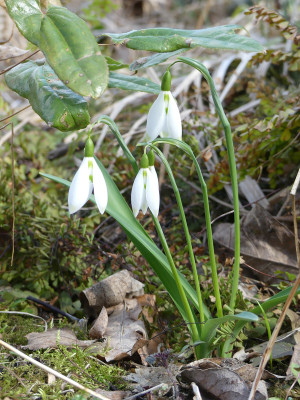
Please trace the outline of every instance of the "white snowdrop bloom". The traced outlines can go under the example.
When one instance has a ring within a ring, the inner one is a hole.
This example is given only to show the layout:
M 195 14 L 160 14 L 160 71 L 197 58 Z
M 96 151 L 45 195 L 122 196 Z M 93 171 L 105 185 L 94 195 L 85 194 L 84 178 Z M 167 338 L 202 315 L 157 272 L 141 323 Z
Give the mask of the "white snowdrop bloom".
M 162 90 L 153 104 L 150 109 L 147 117 L 146 132 L 146 138 L 148 141 L 152 141 L 158 136 L 165 138 L 172 138 L 180 140 L 182 139 L 182 127 L 180 113 L 176 101 L 170 91 L 171 83 L 171 76 L 168 70 L 163 77 L 161 86 Z
M 87 202 L 91 195 L 94 188 L 95 201 L 100 212 L 102 215 L 107 207 L 108 195 L 106 183 L 102 173 L 98 165 L 93 157 L 94 151 L 94 146 L 92 140 L 89 138 L 86 143 L 85 150 L 85 156 L 80 166 L 73 179 L 69 190 L 68 199 L 69 213 L 72 214 L 78 211 Z
M 147 156 L 148 155 L 144 154 L 141 161 L 141 168 L 138 173 L 134 181 L 131 194 L 131 202 L 134 216 L 136 217 L 141 209 L 144 215 L 148 207 L 154 216 L 158 217 L 160 199 L 159 190 L 158 180 L 156 172 L 153 166 L 149 167 L 148 164 Z

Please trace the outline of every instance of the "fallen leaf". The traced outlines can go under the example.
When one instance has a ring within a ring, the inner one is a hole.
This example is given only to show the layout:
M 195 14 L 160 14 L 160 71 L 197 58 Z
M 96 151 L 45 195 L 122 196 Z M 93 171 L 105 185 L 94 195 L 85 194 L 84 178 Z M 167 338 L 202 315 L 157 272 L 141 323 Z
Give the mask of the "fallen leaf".
M 295 247 L 294 234 L 281 224 L 269 213 L 262 206 L 256 205 L 241 221 L 241 254 L 247 263 L 258 271 L 256 272 L 250 272 L 256 275 L 264 282 L 268 282 L 273 279 L 259 272 L 267 273 L 272 276 L 278 270 L 296 274 L 298 270 Z M 217 225 L 213 235 L 215 240 L 218 244 L 227 248 L 233 251 L 234 247 L 234 225 L 229 223 L 223 223 Z
M 144 285 L 140 282 L 134 279 L 127 270 L 123 270 L 101 281 L 80 293 L 80 299 L 84 310 L 88 317 L 96 319 L 101 311 L 103 306 L 107 308 L 113 306 L 124 303 L 125 297 L 131 297 L 135 295 L 142 295 Z
M 167 385 L 161 389 L 160 394 L 162 396 L 168 392 L 170 388 L 173 384 L 176 379 L 176 375 L 178 374 L 180 368 L 177 364 L 169 363 L 168 372 L 166 368 L 161 366 L 157 367 L 142 367 L 136 368 L 135 372 L 128 375 L 124 377 L 125 380 L 131 382 L 135 382 L 137 386 L 144 388 L 152 387 L 156 386 L 161 383 L 165 383 Z
M 98 317 L 94 322 L 89 332 L 89 336 L 94 339 L 99 339 L 103 337 L 107 328 L 108 320 L 108 316 L 107 311 L 105 307 L 103 307 Z
M 131 317 L 137 314 L 132 309 L 129 313 L 124 305 L 122 308 L 117 308 L 108 318 L 108 324 L 105 335 L 107 339 L 108 346 L 110 349 L 105 358 L 106 361 L 119 360 L 126 358 L 131 355 L 131 350 L 139 339 L 146 339 L 146 330 L 144 324 L 141 320 L 136 320 Z
M 292 372 L 292 366 L 296 364 L 296 365 L 300 366 L 300 345 L 299 343 L 294 346 L 292 357 L 290 361 L 290 363 L 288 369 L 286 373 L 287 377 L 292 377 L 294 376 Z
M 54 328 L 44 332 L 38 333 L 34 332 L 27 334 L 26 337 L 28 340 L 28 345 L 22 346 L 24 349 L 35 350 L 50 348 L 57 348 L 58 345 L 69 347 L 77 346 L 82 347 L 87 347 L 94 343 L 94 340 L 78 340 L 75 334 L 71 329 L 67 328 L 60 329 Z
M 209 396 L 213 396 L 215 400 L 243 400 L 248 399 L 250 392 L 250 387 L 239 375 L 239 374 L 226 368 L 217 367 L 213 368 L 204 369 L 196 368 L 188 368 L 181 371 L 180 378 L 184 381 L 189 383 L 193 382 L 197 384 L 200 390 L 206 392 Z M 266 386 L 261 384 L 256 393 L 255 400 L 265 400 L 268 398 Z

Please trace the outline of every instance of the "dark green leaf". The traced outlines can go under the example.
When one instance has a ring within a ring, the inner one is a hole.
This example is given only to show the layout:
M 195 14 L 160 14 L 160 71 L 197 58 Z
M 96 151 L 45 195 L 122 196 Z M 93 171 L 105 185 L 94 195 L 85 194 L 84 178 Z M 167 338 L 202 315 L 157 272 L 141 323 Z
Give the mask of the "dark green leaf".
M 5 0 L 7 8 L 9 14 L 16 24 L 17 27 L 24 37 L 29 41 L 38 46 L 39 34 L 40 28 L 43 15 L 40 8 L 40 2 L 37 0 Z
M 5 74 L 5 79 L 8 86 L 20 95 L 28 99 L 33 109 L 47 124 L 56 128 L 62 131 L 68 131 L 85 128 L 89 124 L 90 120 L 87 104 L 83 97 L 73 92 L 65 86 L 49 66 L 38 62 L 29 61 L 15 67 Z
M 183 52 L 187 51 L 187 49 L 180 49 L 175 51 L 164 53 L 158 53 L 145 57 L 139 59 L 134 62 L 129 66 L 129 70 L 134 71 L 134 70 L 138 70 L 143 68 L 147 68 L 161 63 L 165 61 L 171 57 L 179 54 Z
M 110 72 L 109 77 L 108 88 L 119 88 L 125 90 L 139 91 L 151 93 L 155 94 L 159 94 L 161 89 L 159 85 L 145 78 L 116 73 Z
M 101 54 L 99 47 L 93 35 L 84 21 L 72 12 L 63 7 L 50 7 L 46 15 L 43 17 L 38 44 L 45 55 L 46 59 L 60 79 L 70 88 L 74 91 L 84 96 L 91 96 L 95 98 L 99 97 L 103 92 L 107 86 L 108 78 L 108 70 L 106 60 Z
M 172 52 L 183 48 L 188 49 L 199 46 L 208 48 L 219 49 L 227 49 L 249 51 L 262 51 L 263 47 L 256 41 L 248 37 L 235 34 L 235 30 L 242 28 L 237 25 L 230 25 L 226 26 L 220 26 L 206 29 L 196 30 L 187 30 L 164 28 L 154 28 L 132 31 L 121 34 L 104 34 L 109 37 L 117 44 L 124 44 L 129 48 L 136 50 L 143 50 L 159 52 Z

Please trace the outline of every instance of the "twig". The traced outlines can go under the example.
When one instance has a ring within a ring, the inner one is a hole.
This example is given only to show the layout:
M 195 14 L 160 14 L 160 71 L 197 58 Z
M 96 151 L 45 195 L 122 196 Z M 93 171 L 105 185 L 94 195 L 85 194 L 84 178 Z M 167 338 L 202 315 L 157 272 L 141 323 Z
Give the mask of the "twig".
M 286 314 L 292 300 L 297 290 L 300 283 L 300 273 L 299 272 L 293 287 L 284 305 L 283 309 L 274 329 L 272 335 L 268 344 L 264 352 L 252 386 L 250 394 L 248 400 L 254 400 L 255 395 L 258 385 L 263 373 L 265 367 L 269 359 L 273 347 L 280 330 Z M 292 206 L 294 222 L 294 226 L 295 244 L 298 264 L 300 272 L 300 255 L 298 237 L 298 233 L 296 213 L 296 204 L 295 200 L 296 192 L 300 182 L 300 168 L 290 193 L 291 194 Z
M 53 369 L 43 364 L 22 352 L 17 349 L 9 344 L 0 339 L 0 345 L 13 352 L 19 356 L 25 359 L 46 372 L 52 374 L 58 378 L 61 379 L 79 389 L 82 390 L 99 399 L 105 400 L 109 400 L 109 399 L 94 391 L 69 378 L 65 376 Z
M 76 322 L 80 321 L 80 319 L 67 313 L 56 307 L 48 303 L 31 296 L 28 296 L 26 299 L 34 302 L 43 306 L 53 312 L 60 314 L 64 316 L 70 320 L 74 322 Z
M 161 383 L 161 384 L 155 386 L 151 388 L 129 397 L 128 397 L 123 400 L 132 400 L 143 395 L 153 391 L 155 391 L 164 385 L 165 385 L 165 383 Z
M 41 319 L 45 324 L 45 333 L 47 330 L 47 321 L 41 317 L 36 315 L 25 312 L 11 311 L 0 311 L 0 313 L 7 314 L 11 314 L 22 315 L 29 316 L 35 318 Z
M 196 400 L 202 400 L 202 397 L 198 386 L 193 382 L 191 384 L 193 391 L 194 395 L 195 395 L 193 399 Z
M 40 51 L 40 49 L 37 50 L 29 55 L 25 57 L 17 63 L 1 71 L 0 70 L 0 75 L 1 75 L 7 72 L 15 67 L 24 61 L 28 59 Z
M 28 108 L 32 106 L 30 104 L 26 106 L 10 115 L 0 120 L 0 123 L 14 116 Z

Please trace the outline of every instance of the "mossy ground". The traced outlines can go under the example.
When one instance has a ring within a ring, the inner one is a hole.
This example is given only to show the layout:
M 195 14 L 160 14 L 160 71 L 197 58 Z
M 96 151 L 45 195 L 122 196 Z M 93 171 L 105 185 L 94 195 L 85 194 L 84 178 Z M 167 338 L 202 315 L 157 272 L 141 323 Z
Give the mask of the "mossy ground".
M 83 400 L 85 393 L 56 378 L 53 383 L 49 384 L 47 373 L 6 349 L 1 348 L 0 357 L 0 383 L 1 393 L 0 398 L 19 399 L 45 399 L 49 400 L 64 399 L 73 399 L 76 394 L 81 395 Z M 98 388 L 106 390 L 114 389 L 124 389 L 126 385 L 122 377 L 126 372 L 116 365 L 106 365 L 95 357 L 79 347 L 67 348 L 60 346 L 59 348 L 34 351 L 25 350 L 21 348 L 21 350 L 40 362 L 85 386 L 93 390 Z M 19 348 L 27 343 L 26 335 L 31 332 L 40 332 L 44 331 L 44 324 L 36 319 L 30 317 L 11 314 L 0 314 L 0 333 L 4 341 L 11 344 L 16 347 Z M 70 327 L 70 324 L 61 322 L 55 326 L 66 326 Z

